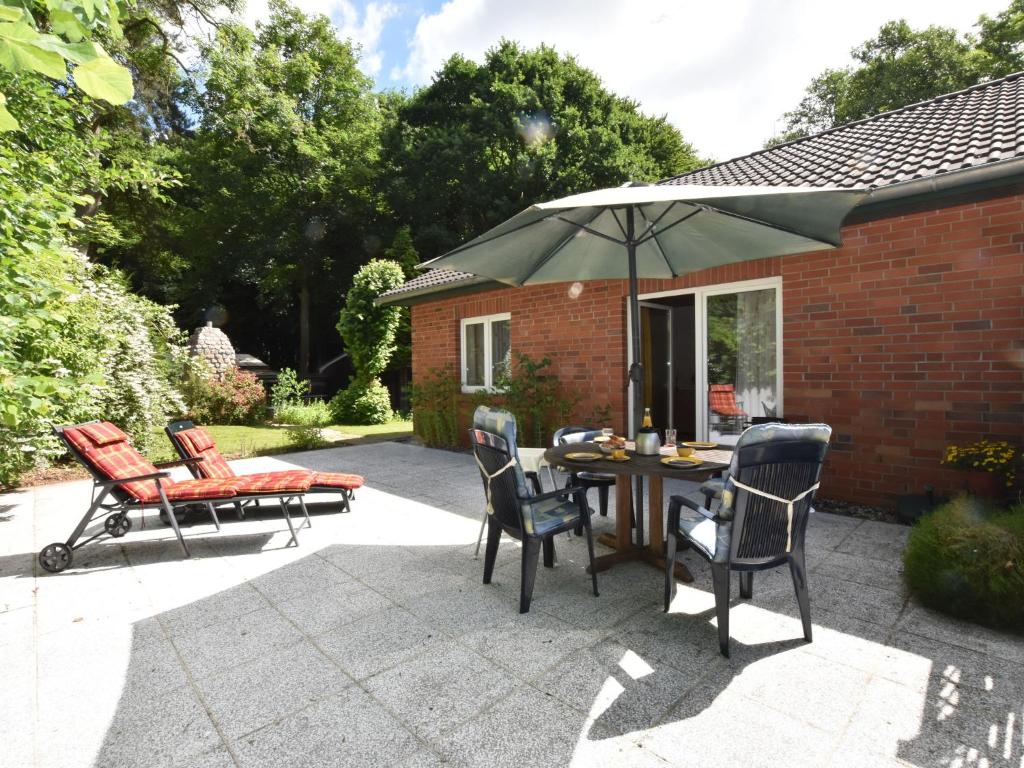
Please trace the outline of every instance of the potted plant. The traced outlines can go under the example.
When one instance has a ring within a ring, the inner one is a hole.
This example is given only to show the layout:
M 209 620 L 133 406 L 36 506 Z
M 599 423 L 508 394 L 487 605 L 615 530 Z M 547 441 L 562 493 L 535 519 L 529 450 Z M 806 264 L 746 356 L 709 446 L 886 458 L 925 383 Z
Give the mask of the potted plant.
M 973 495 L 994 500 L 1006 497 L 1007 488 L 1013 487 L 1015 476 L 1014 464 L 1016 457 L 1016 449 L 1006 441 L 983 440 L 963 446 L 948 445 L 942 463 L 966 471 L 966 490 Z

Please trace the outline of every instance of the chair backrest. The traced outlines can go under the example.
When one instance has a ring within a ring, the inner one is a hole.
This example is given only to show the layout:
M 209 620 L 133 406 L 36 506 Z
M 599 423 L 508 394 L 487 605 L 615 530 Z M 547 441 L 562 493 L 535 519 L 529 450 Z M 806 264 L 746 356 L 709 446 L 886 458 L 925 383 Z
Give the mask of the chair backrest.
M 602 434 L 601 430 L 590 427 L 578 426 L 569 426 L 558 429 L 553 436 L 553 445 L 556 446 L 580 442 L 587 442 Z
M 54 430 L 77 460 L 85 466 L 95 480 L 113 480 L 156 473 L 158 469 L 154 465 L 131 446 L 127 435 L 111 422 L 92 421 L 71 426 L 55 427 Z M 132 500 L 144 502 L 158 501 L 159 497 L 155 481 L 150 480 L 132 482 L 116 486 L 113 490 L 114 497 L 121 501 Z
M 237 475 L 216 447 L 214 440 L 204 428 L 196 426 L 191 420 L 173 421 L 165 427 L 165 432 L 181 458 L 201 458 L 202 461 L 191 463 L 187 466 L 196 478 L 222 479 L 235 478 Z
M 730 416 L 742 415 L 744 413 L 737 403 L 735 397 L 735 389 L 733 384 L 710 384 L 708 399 L 710 409 L 714 412 L 720 414 Z
M 817 483 L 828 448 L 831 428 L 824 424 L 789 424 L 773 423 L 753 426 L 741 435 L 735 447 L 731 464 L 726 477 L 719 517 L 733 520 L 730 557 L 731 563 L 762 564 L 783 558 L 788 552 L 802 545 L 809 512 L 814 496 L 813 491 L 793 505 L 794 515 L 790 526 L 786 504 L 753 493 L 734 484 L 734 479 L 750 487 L 783 499 L 793 499 Z
M 516 419 L 509 411 L 481 406 L 474 413 L 473 428 L 469 430 L 470 443 L 480 466 L 480 472 L 486 494 L 488 490 L 492 511 L 504 527 L 528 533 L 532 532 L 532 517 L 524 522 L 524 510 L 521 500 L 532 496 L 523 471 L 519 463 L 516 445 Z M 513 457 L 516 462 L 492 478 L 487 478 L 505 467 Z

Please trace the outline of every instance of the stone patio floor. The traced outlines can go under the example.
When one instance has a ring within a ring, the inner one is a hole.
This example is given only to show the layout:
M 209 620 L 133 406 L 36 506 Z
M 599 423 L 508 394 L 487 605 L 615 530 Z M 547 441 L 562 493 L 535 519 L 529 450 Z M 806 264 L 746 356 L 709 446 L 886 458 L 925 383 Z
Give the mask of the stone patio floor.
M 690 552 L 682 554 L 697 580 L 681 587 L 670 614 L 660 612 L 661 575 L 647 566 L 631 563 L 600 575 L 600 598 L 589 593 L 584 539 L 558 538 L 558 567 L 539 572 L 531 613 L 518 615 L 519 551 L 515 541 L 502 546 L 493 585 L 481 585 L 482 561 L 472 559 L 484 497 L 472 457 L 395 442 L 236 462 L 242 471 L 295 465 L 363 473 L 368 481 L 346 515 L 329 499 L 312 503 L 313 528 L 302 532 L 299 548 L 288 547 L 283 519 L 271 509 L 244 522 L 226 522 L 220 534 L 202 522 L 185 529 L 194 557 L 184 560 L 170 530 L 148 512 L 126 538 L 90 544 L 75 554 L 75 569 L 44 576 L 34 562 L 42 545 L 66 537 L 88 502 L 89 484 L 80 481 L 0 496 L 0 766 L 102 766 L 531 766 L 1024 766 L 1024 640 L 946 618 L 915 605 L 905 592 L 898 569 L 907 528 L 820 514 L 811 519 L 807 549 L 815 642 L 804 644 L 788 571 L 755 576 L 754 601 L 741 601 L 733 584 L 732 659 L 718 655 L 708 568 Z M 598 529 L 612 529 L 614 513 L 594 520 Z

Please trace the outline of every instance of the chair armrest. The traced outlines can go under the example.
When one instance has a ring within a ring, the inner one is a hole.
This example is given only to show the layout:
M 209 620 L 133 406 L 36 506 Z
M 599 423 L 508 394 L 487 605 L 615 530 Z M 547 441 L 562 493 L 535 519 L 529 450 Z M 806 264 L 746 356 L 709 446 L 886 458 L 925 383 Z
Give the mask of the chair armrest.
M 570 496 L 574 494 L 586 491 L 582 486 L 567 486 L 567 487 L 541 494 L 525 498 L 520 498 L 520 501 L 527 502 L 537 502 L 552 499 Z
M 164 469 L 178 466 L 198 463 L 204 461 L 204 457 L 190 457 L 188 458 L 184 458 L 171 461 L 155 463 L 154 466 L 160 469 Z
M 159 480 L 169 478 L 169 473 L 164 471 L 144 475 L 122 478 L 108 480 L 96 481 L 96 485 L 103 487 L 120 485 L 125 483 L 149 480 L 156 480 L 159 484 Z

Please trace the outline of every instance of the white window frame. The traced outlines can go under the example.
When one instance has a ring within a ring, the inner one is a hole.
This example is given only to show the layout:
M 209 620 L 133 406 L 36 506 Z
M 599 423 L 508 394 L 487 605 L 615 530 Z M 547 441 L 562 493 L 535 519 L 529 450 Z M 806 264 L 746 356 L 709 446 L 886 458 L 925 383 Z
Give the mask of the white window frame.
M 511 313 L 505 312 L 496 314 L 463 318 L 460 322 L 460 378 L 462 393 L 470 393 L 494 389 L 493 375 L 492 344 L 492 334 L 491 325 L 495 322 L 507 321 L 511 324 Z M 466 383 L 467 375 L 467 340 L 466 329 L 467 325 L 484 324 L 484 385 L 470 385 Z

